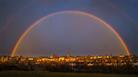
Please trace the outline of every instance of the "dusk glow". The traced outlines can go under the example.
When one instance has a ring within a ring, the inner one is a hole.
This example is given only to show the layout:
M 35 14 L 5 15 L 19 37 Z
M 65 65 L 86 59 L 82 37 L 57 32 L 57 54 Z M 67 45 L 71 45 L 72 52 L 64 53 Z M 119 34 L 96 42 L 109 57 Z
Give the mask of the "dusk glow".
M 90 14 L 95 16 L 106 22 L 108 24 L 117 32 L 118 36 L 120 36 L 123 43 L 124 41 L 125 45 L 118 48 L 125 47 L 125 48 L 126 51 L 122 50 L 122 48 L 121 51 L 114 51 L 114 49 L 110 51 L 99 51 L 102 52 L 112 52 L 108 54 L 113 54 L 116 52 L 120 52 L 120 53 L 117 54 L 125 54 L 121 52 L 128 52 L 129 50 L 131 54 L 133 54 L 137 55 L 138 53 L 138 37 L 136 33 L 138 33 L 138 29 L 137 25 L 138 25 L 137 21 L 138 21 L 137 0 L 130 1 L 130 0 L 121 0 L 104 0 L 100 1 L 94 0 L 71 0 L 64 2 L 64 0 L 54 1 L 56 0 L 32 0 L 30 1 L 26 0 L 22 1 L 14 0 L 15 1 L 0 0 L 0 10 L 1 8 L 0 19 L 0 51 L 1 49 L 0 55 L 11 55 L 16 48 L 14 47 L 17 45 L 17 41 L 21 38 L 22 34 L 34 23 L 40 19 L 53 13 L 61 12 L 66 11 L 78 11 Z M 62 29 L 65 24 L 63 25 L 58 24 L 57 27 L 53 22 L 53 26 L 55 26 L 53 29 L 60 26 Z M 75 52 L 75 50 L 69 47 L 66 48 L 73 50 L 71 51 L 74 52 Z M 77 29 L 79 29 L 79 25 L 80 24 L 76 25 Z M 112 34 L 112 32 L 108 32 L 110 33 L 111 36 Z M 96 51 L 92 49 L 93 51 L 94 52 L 98 52 Z M 78 18 L 79 16 L 75 17 L 73 18 Z M 116 50 L 120 50 L 120 49 L 117 48 Z M 88 19 L 86 16 L 85 18 L 88 20 Z M 78 20 L 77 20 L 77 22 L 81 22 Z M 45 24 L 44 23 L 45 22 L 41 22 L 41 23 Z M 87 30 L 89 31 L 93 30 L 92 28 L 91 30 Z M 97 35 L 98 32 L 94 34 Z M 34 52 L 38 52 L 39 51 L 34 51 Z M 52 19 L 54 22 L 56 19 L 55 20 Z M 45 28 L 47 27 L 49 26 L 45 26 Z M 45 32 L 43 33 L 47 33 L 49 32 Z M 98 49 L 102 49 L 104 48 L 100 48 Z M 28 51 L 24 51 L 24 52 L 28 52 Z M 48 24 L 49 23 L 45 23 L 46 24 Z M 30 52 L 32 52 L 33 51 L 29 51 Z M 82 23 L 81 26 L 83 25 Z M 40 28 L 43 26 L 39 27 Z M 117 43 L 119 42 L 118 40 Z M 51 54 L 53 53 L 48 53 Z
M 138 77 L 138 0 L 0 0 L 0 77 Z
M 70 50 L 70 54 L 75 55 L 121 55 L 119 54 L 125 55 L 129 55 L 128 49 L 125 47 L 127 47 L 121 37 L 122 36 L 118 36 L 118 33 L 109 25 L 105 22 L 99 18 L 90 14 L 82 12 L 76 11 L 62 11 L 64 12 L 60 12 L 54 13 L 42 18 L 29 27 L 21 37 L 17 43 L 13 51 L 12 56 L 17 52 L 17 55 L 31 56 L 38 56 L 45 55 L 43 56 L 55 54 L 60 55 L 66 55 L 68 54 L 68 50 Z

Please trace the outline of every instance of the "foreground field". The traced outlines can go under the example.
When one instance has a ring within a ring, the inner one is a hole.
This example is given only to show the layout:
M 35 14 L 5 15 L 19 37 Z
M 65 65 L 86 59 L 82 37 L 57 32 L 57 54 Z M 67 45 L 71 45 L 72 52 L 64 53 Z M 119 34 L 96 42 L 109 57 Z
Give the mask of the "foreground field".
M 0 73 L 0 77 L 138 77 L 138 75 L 130 75 L 128 74 L 129 75 L 125 74 L 108 74 L 94 73 L 66 73 L 52 72 L 38 71 L 1 71 Z

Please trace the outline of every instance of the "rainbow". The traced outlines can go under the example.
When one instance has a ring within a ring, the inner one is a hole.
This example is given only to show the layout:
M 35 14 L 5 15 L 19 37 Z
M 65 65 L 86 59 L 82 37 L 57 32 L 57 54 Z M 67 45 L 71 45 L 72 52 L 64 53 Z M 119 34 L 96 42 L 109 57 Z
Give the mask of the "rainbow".
M 126 44 L 125 42 L 117 31 L 110 25 L 101 19 L 96 16 L 95 15 L 84 12 L 78 11 L 62 11 L 58 12 L 52 13 L 48 15 L 43 17 L 35 22 L 31 25 L 30 26 L 20 37 L 17 41 L 12 51 L 11 56 L 15 56 L 17 51 L 17 49 L 20 45 L 21 43 L 28 34 L 30 32 L 40 23 L 46 19 L 47 19 L 52 16 L 59 14 L 70 13 L 71 13 L 75 14 L 73 13 L 78 14 L 88 16 L 91 18 L 96 20 L 96 22 L 97 20 L 99 24 L 100 23 L 111 31 L 113 32 L 113 33 L 118 39 L 121 44 L 125 50 L 125 53 L 126 51 L 127 55 L 130 55 L 130 53 L 129 49 Z

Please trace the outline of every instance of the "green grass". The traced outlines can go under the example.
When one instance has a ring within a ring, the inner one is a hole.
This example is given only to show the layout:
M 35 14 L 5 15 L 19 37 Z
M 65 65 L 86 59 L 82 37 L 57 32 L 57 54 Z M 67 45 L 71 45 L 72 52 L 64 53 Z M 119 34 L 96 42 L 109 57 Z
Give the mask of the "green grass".
M 108 74 L 94 73 L 68 73 L 54 72 L 39 71 L 1 71 L 0 73 L 0 77 L 138 77 L 138 75 L 130 75 L 128 74 L 129 75 L 125 74 Z

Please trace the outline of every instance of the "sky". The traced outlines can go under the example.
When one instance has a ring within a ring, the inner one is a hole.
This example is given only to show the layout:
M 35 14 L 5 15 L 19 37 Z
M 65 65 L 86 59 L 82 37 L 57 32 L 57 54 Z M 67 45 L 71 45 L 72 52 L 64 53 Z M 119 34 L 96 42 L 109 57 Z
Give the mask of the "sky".
M 137 36 L 138 30 L 138 0 L 0 0 L 0 55 L 10 55 L 13 48 L 23 32 L 33 23 L 44 16 L 48 15 L 55 12 L 71 10 L 86 12 L 94 15 L 100 18 L 109 24 L 111 24 L 114 29 L 118 32 L 119 32 L 121 36 L 124 40 L 128 46 L 132 54 L 138 55 L 138 34 Z M 51 32 L 53 31 L 49 31 L 49 33 Z

